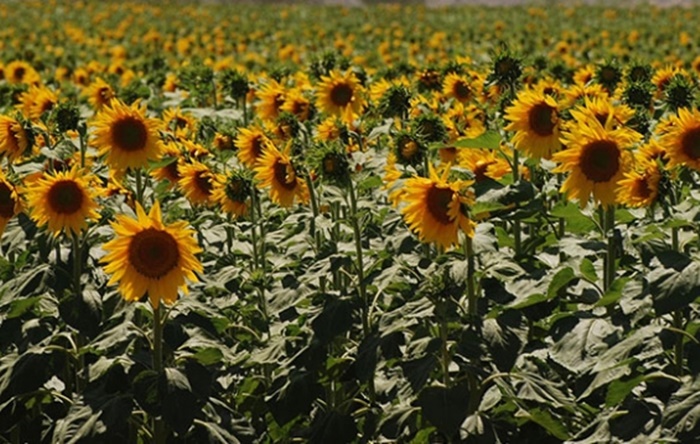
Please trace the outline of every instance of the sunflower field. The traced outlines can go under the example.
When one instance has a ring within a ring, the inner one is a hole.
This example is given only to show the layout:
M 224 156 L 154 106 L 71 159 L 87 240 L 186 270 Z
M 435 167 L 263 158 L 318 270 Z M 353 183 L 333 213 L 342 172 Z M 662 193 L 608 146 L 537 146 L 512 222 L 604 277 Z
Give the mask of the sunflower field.
M 430 8 L 422 6 L 376 5 L 359 7 L 172 2 L 31 0 L 0 3 L 0 418 L 1 443 L 580 443 L 700 443 L 700 120 L 700 7 L 570 5 Z

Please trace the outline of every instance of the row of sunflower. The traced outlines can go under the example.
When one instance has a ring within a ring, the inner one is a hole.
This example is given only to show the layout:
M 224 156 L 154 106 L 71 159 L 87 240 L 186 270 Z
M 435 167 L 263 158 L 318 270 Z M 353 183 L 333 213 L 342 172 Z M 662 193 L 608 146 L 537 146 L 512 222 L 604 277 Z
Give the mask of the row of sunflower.
M 44 17 L 38 4 L 0 5 L 0 15 L 14 25 L 0 32 L 0 107 L 0 233 L 0 435 L 9 442 L 137 441 L 268 442 L 478 442 L 688 440 L 697 434 L 693 413 L 698 366 L 696 181 L 700 162 L 700 113 L 697 108 L 698 60 L 689 22 L 698 10 L 648 7 L 618 26 L 625 10 L 569 7 L 492 9 L 241 7 L 51 1 L 54 13 Z

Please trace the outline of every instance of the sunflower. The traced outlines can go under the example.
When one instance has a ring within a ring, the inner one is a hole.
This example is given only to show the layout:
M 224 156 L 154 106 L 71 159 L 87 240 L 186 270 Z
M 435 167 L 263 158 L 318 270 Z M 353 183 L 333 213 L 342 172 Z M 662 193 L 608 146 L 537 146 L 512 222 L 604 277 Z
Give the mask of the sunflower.
M 661 146 L 666 147 L 666 154 L 669 160 L 668 167 L 671 168 L 677 165 L 685 165 L 696 170 L 700 170 L 700 111 L 694 109 L 690 110 L 685 108 L 680 108 L 677 115 L 672 115 L 664 133 L 659 140 Z
M 0 174 L 0 236 L 4 231 L 6 226 L 10 219 L 19 213 L 22 209 L 21 202 L 16 188 L 6 177 L 1 171 Z
M 312 113 L 312 107 L 310 102 L 301 89 L 293 89 L 287 95 L 284 102 L 280 108 L 280 111 L 287 112 L 293 114 L 299 121 L 303 122 L 309 119 Z
M 567 149 L 554 154 L 552 160 L 560 164 L 552 171 L 559 173 L 570 173 L 561 188 L 561 192 L 566 193 L 569 200 L 578 199 L 581 207 L 585 207 L 592 194 L 595 201 L 605 206 L 614 205 L 616 198 L 615 192 L 618 183 L 623 177 L 629 163 L 631 154 L 627 149 L 641 137 L 637 134 L 625 128 L 612 129 L 611 119 L 605 127 L 595 118 L 587 117 L 584 121 L 579 121 L 563 134 L 562 142 L 566 145 Z
M 242 171 L 235 171 L 227 177 L 221 175 L 217 175 L 212 195 L 212 199 L 220 204 L 222 209 L 233 216 L 240 217 L 245 216 L 248 211 L 250 198 L 252 190 L 252 186 L 251 182 Z
M 88 101 L 93 108 L 98 111 L 110 104 L 111 100 L 115 98 L 115 93 L 111 85 L 106 82 L 101 78 L 98 78 L 83 90 L 83 96 L 87 97 Z
M 464 103 L 474 98 L 475 96 L 473 88 L 470 83 L 469 79 L 456 73 L 448 73 L 443 82 L 443 87 L 442 91 L 444 96 L 448 98 L 452 98 L 460 102 Z
M 559 139 L 560 135 L 559 128 L 559 114 L 557 102 L 550 96 L 531 90 L 524 90 L 519 93 L 512 106 L 506 108 L 505 119 L 511 122 L 504 130 L 511 131 L 516 131 L 513 141 L 514 145 L 532 158 L 542 158 L 549 159 L 554 152 L 558 151 L 561 145 Z
M 19 159 L 27 151 L 31 144 L 30 140 L 30 136 L 25 129 L 21 122 L 16 119 L 6 116 L 0 115 L 0 154 L 5 155 L 12 161 Z
M 168 108 L 163 113 L 162 119 L 165 128 L 179 138 L 185 138 L 193 134 L 196 129 L 197 120 L 189 114 L 184 112 L 178 107 L 176 108 Z
M 167 304 L 173 304 L 178 299 L 178 288 L 187 293 L 186 279 L 193 283 L 198 281 L 195 272 L 203 272 L 203 267 L 195 255 L 202 251 L 193 237 L 193 230 L 187 228 L 187 222 L 182 221 L 167 225 L 162 222 L 160 204 L 156 201 L 148 215 L 138 202 L 136 206 L 137 219 L 124 215 L 116 215 L 116 221 L 111 223 L 116 235 L 114 239 L 106 243 L 102 247 L 107 253 L 101 260 L 107 273 L 111 275 L 108 285 L 118 284 L 119 290 L 126 301 L 137 301 L 147 293 L 152 307 L 157 309 L 161 300 Z
M 212 193 L 215 185 L 215 176 L 208 166 L 202 163 L 196 161 L 192 163 L 184 163 L 178 166 L 180 177 L 178 184 L 186 198 L 194 205 L 209 205 L 213 203 Z
M 160 120 L 145 117 L 146 105 L 140 107 L 136 104 L 129 106 L 115 99 L 97 115 L 94 124 L 93 143 L 98 149 L 99 155 L 106 155 L 106 163 L 113 168 L 135 168 L 147 166 L 148 161 L 157 159 L 163 148 L 158 132 L 161 125 Z
M 177 184 L 181 177 L 179 171 L 179 167 L 183 162 L 181 150 L 176 143 L 172 142 L 164 145 L 163 158 L 160 160 L 165 161 L 169 160 L 168 164 L 155 168 L 150 171 L 150 175 L 157 180 L 164 180 L 169 182 L 168 188 L 170 188 L 176 184 Z
M 355 74 L 350 71 L 342 74 L 337 71 L 331 71 L 328 76 L 322 76 L 321 81 L 317 88 L 317 99 L 316 104 L 318 109 L 325 113 L 342 117 L 345 122 L 352 122 L 362 109 L 365 104 L 364 92 Z
M 296 197 L 302 204 L 308 203 L 310 197 L 308 188 L 304 180 L 298 177 L 297 172 L 289 157 L 288 153 L 291 148 L 291 144 L 288 144 L 285 152 L 281 152 L 271 143 L 266 149 L 258 165 L 254 170 L 256 179 L 260 181 L 259 186 L 262 188 L 270 187 L 270 196 L 272 201 L 284 207 L 291 207 Z
M 52 89 L 42 86 L 31 85 L 29 89 L 20 95 L 18 107 L 24 116 L 34 121 L 38 121 L 44 113 L 50 111 L 58 102 L 58 95 Z
M 479 183 L 487 179 L 499 180 L 512 171 L 510 164 L 501 156 L 490 150 L 484 149 L 470 149 L 466 150 L 459 150 L 458 157 L 458 165 L 469 170 L 473 173 L 475 182 Z
M 24 61 L 16 60 L 7 64 L 4 69 L 5 78 L 9 84 L 17 84 L 21 83 L 28 84 L 38 84 L 40 81 L 40 76 L 30 64 Z
M 102 193 L 96 186 L 97 178 L 76 167 L 68 171 L 48 173 L 30 184 L 27 191 L 27 197 L 32 219 L 40 226 L 48 225 L 48 228 L 55 236 L 66 229 L 76 234 L 86 227 L 89 220 L 98 220 L 100 216 L 97 210 L 98 206 L 94 199 Z
M 411 230 L 417 233 L 421 241 L 427 243 L 436 243 L 446 249 L 458 243 L 458 233 L 460 229 L 469 237 L 473 237 L 475 225 L 465 212 L 465 208 L 474 203 L 473 196 L 465 189 L 473 183 L 469 181 L 462 181 L 448 182 L 447 179 L 450 169 L 445 167 L 443 174 L 439 177 L 432 165 L 429 168 L 429 177 L 414 177 L 406 180 L 404 186 L 404 192 L 401 199 L 408 203 L 401 211 L 406 222 Z
M 266 147 L 271 144 L 270 140 L 260 128 L 254 126 L 250 128 L 240 128 L 239 133 L 235 140 L 235 145 L 238 149 L 238 160 L 244 165 L 249 168 L 254 168 L 258 163 Z
M 624 174 L 624 178 L 619 181 L 617 191 L 617 199 L 619 203 L 631 207 L 647 207 L 652 205 L 657 199 L 659 192 L 659 183 L 661 179 L 661 173 L 657 162 L 638 157 L 636 163 L 636 168 L 633 170 Z
M 260 100 L 256 107 L 257 112 L 261 119 L 266 120 L 273 120 L 277 118 L 286 99 L 286 88 L 281 84 L 275 80 L 270 80 L 257 91 L 257 96 Z

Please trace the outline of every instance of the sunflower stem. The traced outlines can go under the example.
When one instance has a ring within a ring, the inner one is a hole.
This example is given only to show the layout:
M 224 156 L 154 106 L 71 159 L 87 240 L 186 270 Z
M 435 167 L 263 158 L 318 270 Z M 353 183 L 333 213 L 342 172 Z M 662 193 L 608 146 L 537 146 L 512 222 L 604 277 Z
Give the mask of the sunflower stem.
M 522 245 L 521 224 L 519 219 L 515 219 L 513 222 L 514 250 L 516 258 L 521 256 Z M 520 180 L 519 171 L 519 151 L 515 148 L 513 151 L 512 175 L 513 179 L 513 184 L 517 184 Z
M 247 99 L 245 94 L 242 98 L 242 104 L 243 122 L 245 127 L 249 126 L 248 125 L 247 105 Z
M 85 168 L 86 152 L 85 137 L 86 129 L 83 129 L 81 124 L 81 127 L 79 131 L 79 142 L 80 160 L 80 164 L 81 168 Z
M 604 229 L 606 240 L 606 244 L 607 248 L 604 275 L 604 291 L 607 292 L 613 283 L 616 272 L 615 262 L 616 258 L 614 231 L 615 221 L 615 205 L 610 205 L 604 209 Z
M 322 244 L 322 240 L 319 232 L 317 232 L 316 221 L 319 215 L 319 207 L 316 194 L 316 190 L 309 174 L 306 174 L 306 178 L 305 178 L 309 192 L 313 216 L 310 222 L 310 235 L 315 244 L 317 254 L 321 254 Z M 326 276 L 319 276 L 319 285 L 321 293 L 325 293 L 326 283 Z
M 367 294 L 364 272 L 363 254 L 361 233 L 359 217 L 357 209 L 357 198 L 355 188 L 352 180 L 350 180 L 348 187 L 351 209 L 350 217 L 352 225 L 356 250 L 356 265 L 358 280 L 358 289 L 362 306 L 362 323 L 363 337 L 368 337 L 371 331 L 370 316 L 370 301 Z M 368 387 L 370 402 L 374 404 L 376 396 L 374 382 L 374 378 L 370 377 L 368 383 Z
M 674 349 L 674 360 L 676 375 L 680 378 L 683 374 L 683 334 L 677 333 Z M 684 315 L 682 309 L 676 309 L 673 313 L 673 327 L 679 331 L 684 331 Z M 678 227 L 671 227 L 671 239 L 673 251 L 679 251 L 680 249 Z
M 136 200 L 143 208 L 143 194 L 144 192 L 143 185 L 142 168 L 138 167 L 135 172 L 136 192 Z
M 465 253 L 467 261 L 467 290 L 468 312 L 471 317 L 475 317 L 478 313 L 478 296 L 476 291 L 474 278 L 475 272 L 475 258 L 473 248 L 473 242 L 472 237 L 466 236 L 465 245 Z
M 82 287 L 81 283 L 82 269 L 82 245 L 79 233 L 71 232 L 72 249 L 73 259 L 73 285 L 76 298 L 82 298 Z M 78 359 L 76 370 L 76 388 L 78 393 L 82 393 L 87 381 L 85 370 L 85 361 L 84 356 L 80 352 L 84 339 L 82 333 L 76 332 L 76 352 Z
M 447 309 L 443 309 L 441 315 L 439 324 L 441 344 L 441 352 L 443 379 L 443 384 L 447 387 L 451 387 L 451 380 L 449 372 L 449 367 L 451 359 L 449 352 L 448 341 L 448 321 L 446 313 Z M 445 302 L 441 303 L 445 305 Z
M 162 319 L 162 304 L 158 304 L 158 306 L 153 308 L 153 368 L 156 373 L 158 378 L 160 378 L 163 371 L 163 333 L 164 319 Z M 166 434 L 165 423 L 161 415 L 153 419 L 153 426 L 154 444 L 164 444 L 166 441 Z

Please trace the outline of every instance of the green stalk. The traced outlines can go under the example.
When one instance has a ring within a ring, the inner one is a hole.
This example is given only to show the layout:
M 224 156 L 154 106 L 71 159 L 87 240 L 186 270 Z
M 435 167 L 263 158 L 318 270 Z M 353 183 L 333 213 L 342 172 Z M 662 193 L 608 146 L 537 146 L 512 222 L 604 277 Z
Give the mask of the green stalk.
M 674 349 L 674 359 L 676 374 L 680 378 L 683 374 L 683 336 L 681 333 L 677 333 Z M 679 331 L 684 331 L 684 315 L 682 309 L 676 309 L 673 314 L 673 327 Z M 678 227 L 672 227 L 671 234 L 672 247 L 673 251 L 680 251 L 679 242 L 679 238 Z
M 519 219 L 513 220 L 514 247 L 515 257 L 520 257 L 522 250 L 522 245 L 521 222 Z M 513 184 L 517 184 L 520 180 L 519 171 L 519 152 L 516 148 L 513 151 L 513 161 L 512 168 Z
M 451 379 L 449 373 L 449 367 L 451 359 L 450 357 L 448 345 L 448 320 L 444 309 L 443 308 L 440 318 L 439 326 L 441 342 L 441 352 L 443 379 L 443 384 L 447 387 L 451 387 Z
M 142 173 L 142 168 L 138 167 L 135 171 L 136 193 L 136 201 L 143 207 L 144 203 L 143 201 L 144 187 Z
M 76 297 L 82 298 L 82 287 L 81 283 L 82 269 L 82 247 L 80 235 L 71 231 L 72 250 L 73 256 L 73 286 Z M 82 333 L 76 331 L 76 350 L 78 361 L 76 371 L 76 386 L 78 393 L 81 393 L 87 382 L 87 376 L 85 370 L 85 362 L 84 355 L 80 353 L 84 340 Z
M 350 217 L 352 225 L 356 250 L 356 267 L 358 279 L 358 289 L 362 306 L 362 323 L 363 337 L 368 337 L 371 331 L 370 316 L 370 301 L 366 289 L 361 232 L 357 208 L 357 198 L 354 186 L 353 181 L 349 181 L 348 189 L 350 198 L 351 212 Z M 370 376 L 368 390 L 371 403 L 375 403 L 376 395 L 374 383 L 374 378 Z
M 475 281 L 474 277 L 475 273 L 475 260 L 473 248 L 473 242 L 471 237 L 466 236 L 465 245 L 465 253 L 467 260 L 467 285 L 468 307 L 468 312 L 471 317 L 475 317 L 478 313 L 478 297 L 475 286 Z
M 163 370 L 163 335 L 164 319 L 162 319 L 162 304 L 159 304 L 157 308 L 154 308 L 153 313 L 153 368 L 160 379 Z M 166 441 L 166 430 L 165 423 L 161 415 L 158 417 L 153 418 L 153 426 L 154 444 L 164 444 Z
M 317 254 L 321 253 L 322 245 L 322 241 L 320 233 L 317 233 L 316 220 L 319 215 L 319 207 L 316 194 L 316 190 L 309 174 L 306 174 L 306 178 L 305 178 L 309 192 L 313 216 L 310 222 L 309 233 L 315 244 Z M 326 283 L 326 276 L 319 276 L 319 287 L 322 293 L 325 293 Z
M 611 205 L 604 209 L 604 232 L 606 239 L 606 243 L 607 247 L 606 256 L 604 276 L 604 291 L 607 292 L 610 288 L 614 280 L 616 272 L 615 262 L 616 258 L 615 251 L 614 235 L 615 217 L 615 205 Z

